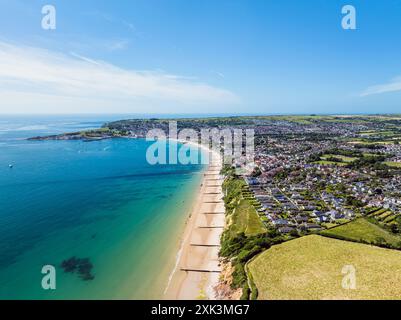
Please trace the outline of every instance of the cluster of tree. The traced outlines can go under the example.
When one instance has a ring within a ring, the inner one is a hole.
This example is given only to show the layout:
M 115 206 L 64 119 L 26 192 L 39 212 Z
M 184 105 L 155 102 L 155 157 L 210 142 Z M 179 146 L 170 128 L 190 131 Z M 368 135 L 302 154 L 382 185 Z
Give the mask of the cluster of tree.
M 220 253 L 222 257 L 230 258 L 237 257 L 238 262 L 246 262 L 256 254 L 265 249 L 269 248 L 273 244 L 281 242 L 282 240 L 280 233 L 275 229 L 270 229 L 265 233 L 253 236 L 246 236 L 243 232 L 235 235 L 236 236 L 230 236 L 230 234 L 227 230 L 223 233 L 222 237 Z
M 273 177 L 278 180 L 282 180 L 286 179 L 289 175 L 291 171 L 290 169 L 284 169 L 280 171 Z
M 336 135 L 329 133 L 325 134 L 319 133 L 312 133 L 308 132 L 310 133 L 303 133 L 302 136 L 305 137 L 305 140 L 313 142 L 318 142 L 332 140 L 332 136 L 333 137 Z
M 227 214 L 231 214 L 237 205 L 241 197 L 242 193 L 242 189 L 245 185 L 245 183 L 242 179 L 238 179 L 233 172 L 231 175 L 226 176 L 226 178 L 223 184 L 224 197 L 223 199 L 225 203 L 226 213 Z
M 364 207 L 364 203 L 358 199 L 357 199 L 349 194 L 346 198 L 346 205 L 355 207 L 360 208 Z
M 347 192 L 347 188 L 345 184 L 341 183 L 336 183 L 338 184 L 327 184 L 325 188 L 327 192 L 335 194 L 339 196 L 343 195 L 344 194 Z
M 381 226 L 379 227 L 383 227 L 394 234 L 401 234 L 401 216 L 397 216 L 391 223 L 381 223 L 376 219 L 373 217 L 366 217 L 367 220 L 372 223 Z M 401 249 L 401 240 L 395 247 L 399 249 Z M 375 211 L 375 208 L 370 211 Z M 366 213 L 369 214 L 369 213 L 370 212 Z
M 326 150 L 325 153 L 328 154 L 340 155 L 350 157 L 360 157 L 362 156 L 362 152 L 358 150 L 343 149 L 337 148 L 331 148 L 333 149 Z
M 342 160 L 341 158 L 331 156 L 331 157 L 326 158 L 327 161 L 334 162 L 340 162 L 341 164 Z
M 257 177 L 261 175 L 262 173 L 260 168 L 256 166 L 252 172 L 251 175 L 253 177 Z
M 324 154 L 320 153 L 318 154 L 312 154 L 308 157 L 307 162 L 311 163 L 316 162 L 321 160 L 321 156 Z
M 397 174 L 396 172 L 389 170 L 388 166 L 383 164 L 382 165 L 379 169 L 375 168 L 377 177 L 383 179 L 387 179 L 396 176 Z
M 395 234 L 401 234 L 401 216 L 397 216 L 391 223 L 387 224 L 385 224 L 385 227 L 391 232 Z M 401 246 L 400 247 L 401 249 Z
M 378 144 L 356 144 L 355 143 L 354 148 L 358 149 L 362 149 L 377 150 L 384 149 L 385 147 L 384 145 Z
M 337 148 L 332 148 L 319 153 L 313 154 L 308 157 L 307 162 L 311 163 L 314 162 L 320 161 L 322 156 L 325 154 L 330 154 L 334 155 L 326 159 L 327 161 L 338 162 L 342 162 L 342 158 L 335 157 L 335 155 L 351 157 L 356 157 L 358 158 L 363 156 L 362 152 L 358 150 L 341 149 Z
M 340 240 L 353 242 L 357 243 L 361 243 L 365 244 L 372 245 L 384 248 L 393 249 L 397 249 L 397 250 L 401 249 L 401 242 L 398 243 L 394 245 L 387 242 L 384 238 L 380 237 L 376 238 L 374 241 L 370 241 L 363 239 L 356 239 L 348 238 L 348 237 L 336 234 L 328 234 L 324 233 L 320 235 L 322 235 L 326 237 L 332 238 Z
M 235 168 L 233 166 L 226 164 L 224 164 L 223 168 L 222 168 L 220 173 L 225 176 L 227 177 L 228 176 L 234 176 L 235 174 Z
M 364 156 L 366 157 L 359 158 L 354 161 L 348 165 L 348 167 L 353 169 L 357 169 L 365 167 L 369 167 L 375 170 L 383 170 L 388 168 L 385 164 L 381 163 L 386 160 L 386 156 Z

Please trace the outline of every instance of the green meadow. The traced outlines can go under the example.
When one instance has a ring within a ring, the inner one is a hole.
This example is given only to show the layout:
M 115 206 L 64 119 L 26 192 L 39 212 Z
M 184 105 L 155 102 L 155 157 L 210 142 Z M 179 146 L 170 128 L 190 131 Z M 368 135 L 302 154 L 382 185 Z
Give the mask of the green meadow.
M 397 250 L 386 249 L 364 244 L 338 240 L 317 235 L 310 235 L 273 246 L 260 254 L 248 264 L 248 269 L 252 276 L 253 281 L 258 291 L 258 300 L 272 300 L 311 299 L 315 300 L 350 299 L 401 299 L 401 291 L 399 285 L 401 281 L 401 252 Z M 356 279 L 356 287 L 353 291 L 342 287 L 342 282 L 344 278 L 343 270 L 351 268 L 355 271 Z
M 384 241 L 386 243 L 392 246 L 396 247 L 401 244 L 401 237 L 393 234 L 377 225 L 372 223 L 368 221 L 364 218 L 358 218 L 351 222 L 336 227 L 321 231 L 320 234 L 324 236 L 359 242 L 367 243 L 372 244 L 378 244 Z

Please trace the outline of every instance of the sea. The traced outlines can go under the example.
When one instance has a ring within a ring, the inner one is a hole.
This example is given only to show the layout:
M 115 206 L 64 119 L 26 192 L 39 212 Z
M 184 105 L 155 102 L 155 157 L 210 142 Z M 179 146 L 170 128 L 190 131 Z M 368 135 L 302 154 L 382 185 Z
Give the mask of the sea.
M 183 230 L 191 209 L 205 169 L 204 165 L 150 165 L 146 160 L 146 151 L 151 143 L 143 139 L 116 139 L 86 142 L 82 141 L 27 141 L 29 137 L 71 132 L 100 127 L 104 122 L 128 118 L 124 115 L 109 115 L 7 116 L 0 116 L 0 299 L 161 299 L 169 281 L 169 276 L 176 266 L 177 255 Z

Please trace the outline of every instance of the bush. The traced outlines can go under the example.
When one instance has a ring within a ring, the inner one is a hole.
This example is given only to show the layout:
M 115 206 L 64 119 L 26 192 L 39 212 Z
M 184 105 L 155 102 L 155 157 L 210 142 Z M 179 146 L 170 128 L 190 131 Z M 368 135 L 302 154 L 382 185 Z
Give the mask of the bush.
M 237 257 L 240 262 L 244 263 L 246 262 L 256 255 L 262 251 L 262 249 L 260 246 L 256 245 L 250 250 L 242 250 Z
M 247 269 L 248 280 L 248 284 L 250 284 L 250 300 L 257 300 L 258 294 L 258 290 L 253 280 L 252 274 Z
M 249 300 L 249 297 L 250 291 L 249 287 L 247 283 L 245 283 L 242 289 L 242 294 L 240 298 L 240 300 Z
M 236 262 L 234 264 L 234 270 L 232 274 L 232 280 L 231 287 L 234 288 L 239 288 L 244 286 L 247 282 L 247 277 L 244 269 L 244 265 L 242 263 Z

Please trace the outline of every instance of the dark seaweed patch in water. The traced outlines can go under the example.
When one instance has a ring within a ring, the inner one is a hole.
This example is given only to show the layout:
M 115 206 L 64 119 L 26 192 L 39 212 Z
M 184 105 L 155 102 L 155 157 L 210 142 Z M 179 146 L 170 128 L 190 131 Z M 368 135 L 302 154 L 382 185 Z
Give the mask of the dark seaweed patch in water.
M 76 258 L 75 256 L 65 260 L 61 263 L 61 266 L 64 270 L 64 272 L 69 273 L 73 273 L 77 272 L 80 278 L 85 281 L 92 280 L 94 279 L 94 275 L 90 274 L 93 267 L 93 264 L 91 263 L 89 258 Z

